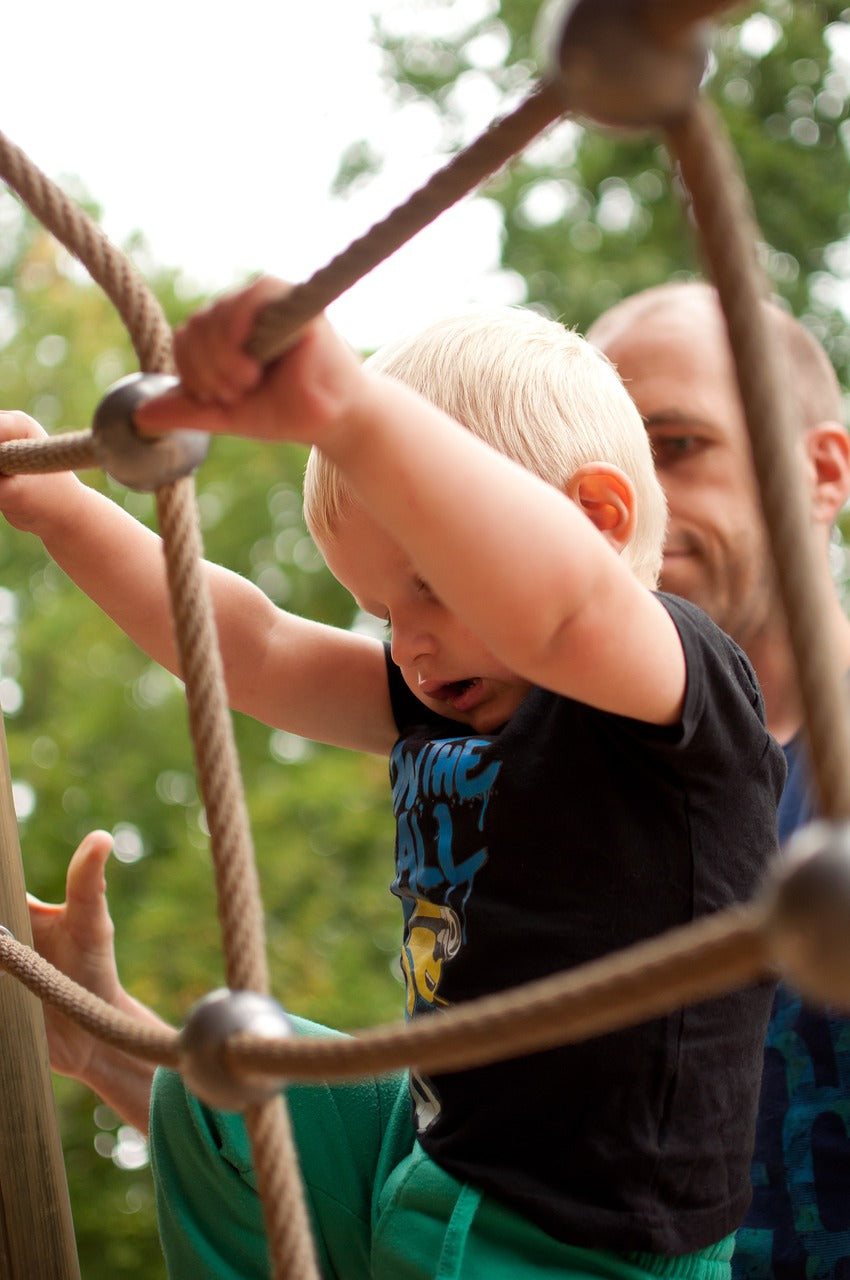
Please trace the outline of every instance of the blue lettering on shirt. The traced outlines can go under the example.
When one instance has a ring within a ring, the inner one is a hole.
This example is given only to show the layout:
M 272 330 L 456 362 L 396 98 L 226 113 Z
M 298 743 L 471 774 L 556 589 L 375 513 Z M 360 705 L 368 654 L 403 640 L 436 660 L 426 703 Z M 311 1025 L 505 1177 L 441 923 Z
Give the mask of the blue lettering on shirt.
M 407 901 L 422 898 L 450 902 L 464 926 L 464 909 L 476 875 L 487 859 L 487 848 L 472 837 L 483 833 L 485 812 L 501 767 L 500 762 L 481 758 L 492 745 L 489 739 L 464 737 L 431 741 L 417 747 L 401 739 L 392 752 L 390 770 L 394 810 L 397 825 L 396 878 L 392 890 Z

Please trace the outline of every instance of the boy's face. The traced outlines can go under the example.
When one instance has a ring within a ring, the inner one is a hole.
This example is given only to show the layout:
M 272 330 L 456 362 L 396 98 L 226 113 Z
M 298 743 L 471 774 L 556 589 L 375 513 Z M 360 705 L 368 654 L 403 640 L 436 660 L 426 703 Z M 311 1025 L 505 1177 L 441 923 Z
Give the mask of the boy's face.
M 363 610 L 387 623 L 393 657 L 410 689 L 426 706 L 481 733 L 491 732 L 507 722 L 519 706 L 531 685 L 507 669 L 490 652 L 485 645 L 437 599 L 398 546 L 362 509 L 352 505 L 340 518 L 334 532 L 316 540 L 331 571 Z

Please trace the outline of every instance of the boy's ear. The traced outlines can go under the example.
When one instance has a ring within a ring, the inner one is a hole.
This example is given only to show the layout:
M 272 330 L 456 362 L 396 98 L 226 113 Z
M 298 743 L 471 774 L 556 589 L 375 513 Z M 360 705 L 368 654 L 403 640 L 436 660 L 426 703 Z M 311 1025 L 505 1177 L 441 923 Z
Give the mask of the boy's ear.
M 812 516 L 816 523 L 831 526 L 850 495 L 850 438 L 843 425 L 833 422 L 822 422 L 804 432 L 803 442 L 809 473 Z
M 584 464 L 571 476 L 565 487 L 565 493 L 587 516 L 619 553 L 626 546 L 633 536 L 635 524 L 635 493 L 633 484 L 626 474 L 613 464 L 593 462 Z

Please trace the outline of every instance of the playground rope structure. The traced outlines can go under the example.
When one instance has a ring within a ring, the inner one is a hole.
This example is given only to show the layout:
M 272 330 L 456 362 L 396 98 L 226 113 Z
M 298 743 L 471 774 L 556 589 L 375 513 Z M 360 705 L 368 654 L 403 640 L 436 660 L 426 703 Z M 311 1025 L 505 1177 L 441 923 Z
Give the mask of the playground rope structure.
M 850 818 L 850 735 L 842 673 L 821 620 L 827 611 L 794 450 L 795 427 L 760 303 L 769 293 L 756 257 L 757 232 L 737 160 L 709 105 L 699 98 L 702 51 L 700 21 L 730 5 L 726 0 L 578 0 L 568 5 L 555 72 L 381 222 L 260 316 L 247 347 L 265 362 L 281 354 L 305 323 L 452 204 L 481 183 L 563 114 L 594 115 L 575 95 L 580 56 L 594 56 L 594 94 L 607 76 L 615 100 L 636 64 L 638 81 L 624 88 L 635 100 L 652 94 L 654 58 L 672 56 L 688 84 L 679 102 L 644 105 L 676 162 L 691 204 L 708 272 L 721 296 L 751 435 L 754 464 L 794 653 L 820 811 L 834 823 Z M 368 1030 L 349 1038 L 276 1038 L 237 1030 L 221 1046 L 220 1061 L 236 1078 L 266 1074 L 275 1081 L 342 1080 L 407 1067 L 455 1070 L 612 1031 L 773 975 L 783 966 L 781 892 L 770 884 L 759 898 L 575 969 L 446 1011 L 437 1017 Z M 269 986 L 260 891 L 202 554 L 192 475 L 157 486 L 156 501 L 201 794 L 207 815 L 228 988 L 267 995 Z M 155 298 L 123 254 L 14 144 L 0 134 L 0 174 L 37 218 L 79 259 L 119 311 L 145 373 L 171 373 L 171 333 Z M 280 1091 L 245 1108 L 275 1278 L 317 1280 L 318 1273 L 285 1100 Z M 68 979 L 0 928 L 0 966 L 103 1041 L 141 1058 L 182 1070 L 187 1050 L 179 1032 L 138 1024 Z M 6 474 L 88 468 L 100 464 L 91 430 L 0 445 L 0 471 Z M 609 58 L 604 38 L 613 23 L 627 31 L 629 67 Z

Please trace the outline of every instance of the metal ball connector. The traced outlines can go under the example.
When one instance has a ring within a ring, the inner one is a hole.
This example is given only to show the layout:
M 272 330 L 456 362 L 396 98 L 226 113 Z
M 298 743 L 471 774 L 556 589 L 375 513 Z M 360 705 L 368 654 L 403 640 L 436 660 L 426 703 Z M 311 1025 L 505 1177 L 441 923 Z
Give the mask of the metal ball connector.
M 766 891 L 767 920 L 766 931 L 772 955 L 783 975 L 803 995 L 821 1005 L 829 1005 L 844 1013 L 850 1013 L 850 823 L 819 820 L 809 824 L 794 834 L 784 846 L 782 858 Z
M 133 424 L 133 412 L 144 402 L 178 385 L 178 379 L 167 375 L 151 373 L 136 373 L 122 378 L 109 389 L 95 412 L 92 424 L 93 441 L 97 460 L 108 475 L 128 488 L 141 492 L 151 492 L 194 471 L 205 458 L 209 447 L 209 436 L 204 433 L 190 430 L 170 432 L 161 437 L 142 437 Z
M 549 0 L 539 16 L 535 37 L 550 84 L 561 97 L 565 111 L 614 128 L 643 130 L 666 125 L 683 116 L 695 103 L 707 63 L 708 47 L 703 24 L 693 24 L 665 41 L 650 26 L 647 0 Z
M 267 1075 L 235 1074 L 223 1061 L 222 1050 L 228 1038 L 237 1033 L 245 1033 L 275 1041 L 293 1035 L 292 1024 L 282 1007 L 270 997 L 247 991 L 236 991 L 223 988 L 210 993 L 192 1007 L 178 1041 L 181 1073 L 188 1088 L 203 1102 L 220 1110 L 242 1112 L 249 1106 L 266 1101 L 279 1091 L 283 1082 Z

